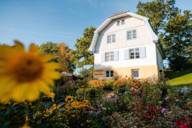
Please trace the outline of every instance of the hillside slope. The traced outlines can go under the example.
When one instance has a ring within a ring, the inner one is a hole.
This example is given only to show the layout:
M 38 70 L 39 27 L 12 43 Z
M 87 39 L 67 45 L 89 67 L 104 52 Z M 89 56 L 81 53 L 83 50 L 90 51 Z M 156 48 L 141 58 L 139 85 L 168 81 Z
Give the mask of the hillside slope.
M 173 72 L 168 75 L 169 79 L 167 82 L 169 85 L 174 86 L 179 86 L 188 85 L 192 85 L 192 72 L 186 72 L 182 71 L 184 72 Z

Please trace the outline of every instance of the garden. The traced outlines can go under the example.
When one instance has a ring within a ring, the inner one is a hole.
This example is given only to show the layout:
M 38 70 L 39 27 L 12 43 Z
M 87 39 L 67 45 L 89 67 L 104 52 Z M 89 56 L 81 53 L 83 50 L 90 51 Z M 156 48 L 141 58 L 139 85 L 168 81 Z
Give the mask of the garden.
M 51 128 L 53 127 L 58 128 L 62 127 L 63 128 L 192 128 L 192 89 L 190 86 L 180 87 L 173 87 L 166 85 L 166 82 L 159 82 L 152 80 L 134 80 L 130 78 L 121 78 L 115 77 L 110 80 L 93 80 L 85 78 L 68 79 L 60 75 L 61 73 L 59 64 L 55 62 L 52 55 L 45 55 L 38 53 L 39 49 L 36 45 L 32 44 L 27 52 L 24 49 L 22 43 L 16 42 L 15 46 L 7 46 L 3 45 L 0 47 L 1 51 L 0 58 L 1 58 L 0 65 L 1 66 L 0 79 L 0 127 L 5 128 L 9 127 L 14 128 L 20 127 L 25 128 L 36 128 L 40 127 Z
M 84 32 L 74 43 L 74 49 L 70 49 L 65 43 L 45 42 L 38 45 L 31 43 L 28 48 L 21 42 L 16 39 L 14 45 L 0 43 L 0 128 L 192 128 L 192 40 L 192 15 L 191 10 L 182 10 L 177 7 L 175 0 L 155 0 L 146 2 L 138 2 L 137 7 L 137 14 L 148 17 L 155 33 L 159 36 L 159 44 L 165 54 L 166 59 L 170 62 L 170 66 L 165 73 L 165 79 L 158 81 L 152 79 L 140 80 L 136 80 L 129 78 L 121 78 L 116 76 L 109 80 L 93 80 L 93 62 L 94 58 L 92 53 L 88 50 L 90 46 L 96 28 L 92 27 L 85 28 Z M 73 30 L 76 24 L 81 27 L 80 21 L 74 20 L 67 18 L 73 25 L 66 24 Z M 21 29 L 23 38 L 25 33 L 29 31 L 34 40 L 35 35 L 31 33 L 36 33 L 25 27 L 27 30 Z M 15 15 L 14 20 L 10 18 L 7 22 L 13 21 L 13 24 L 24 24 L 16 21 L 19 19 Z M 53 31 L 53 28 L 49 30 L 56 35 L 61 35 L 63 41 L 63 35 Z M 28 17 L 20 18 L 26 25 L 26 19 L 32 20 Z M 104 8 L 104 11 L 97 11 L 99 16 L 108 9 Z M 31 4 L 26 4 L 30 6 L 25 8 L 35 11 L 36 9 L 31 8 Z M 15 28 L 9 28 L 3 33 L 7 33 L 11 30 L 15 30 Z M 51 8 L 47 11 L 43 9 L 46 17 Z M 74 35 L 74 33 L 67 34 L 66 39 L 70 38 L 70 35 Z M 43 29 L 47 30 L 39 33 L 49 33 L 47 28 Z M 12 8 L 15 10 L 21 10 L 14 7 L 9 7 L 8 10 Z M 83 11 L 76 14 L 82 14 L 86 16 Z M 54 17 L 50 20 L 58 21 Z M 77 75 L 73 75 L 75 71 L 78 71 Z M 43 1 L 43 6 L 48 7 Z M 3 18 L 3 24 L 7 21 Z M 64 19 L 59 27 L 63 25 Z M 66 8 L 61 9 L 67 12 Z M 43 24 L 40 28 L 44 26 L 44 20 Z M 15 26 L 10 24 L 7 26 Z M 56 26 L 52 24 L 48 26 Z M 73 6 L 78 5 L 73 3 Z M 23 9 L 24 4 L 21 4 Z M 91 68 L 86 68 L 87 65 Z M 72 16 L 72 14 L 65 14 Z

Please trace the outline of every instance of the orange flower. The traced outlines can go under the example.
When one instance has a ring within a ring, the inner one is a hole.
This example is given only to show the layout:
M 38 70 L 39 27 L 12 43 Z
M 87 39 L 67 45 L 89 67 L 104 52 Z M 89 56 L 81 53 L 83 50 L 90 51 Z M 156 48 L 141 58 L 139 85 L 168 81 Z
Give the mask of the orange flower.
M 95 88 L 100 88 L 105 86 L 105 85 L 104 81 L 100 80 L 90 80 L 88 83 L 89 86 Z

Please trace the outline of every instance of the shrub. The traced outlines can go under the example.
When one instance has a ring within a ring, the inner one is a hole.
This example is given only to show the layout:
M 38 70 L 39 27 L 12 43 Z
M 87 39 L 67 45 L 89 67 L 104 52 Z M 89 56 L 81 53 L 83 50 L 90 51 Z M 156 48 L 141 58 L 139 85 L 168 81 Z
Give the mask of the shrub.
M 99 88 L 79 88 L 76 92 L 78 98 L 81 99 L 87 99 L 91 101 L 92 104 L 93 102 L 93 104 L 97 102 L 97 100 L 101 99 L 102 98 L 103 90 Z
M 88 86 L 92 88 L 100 88 L 104 87 L 105 83 L 104 81 L 100 80 L 91 80 L 88 82 Z

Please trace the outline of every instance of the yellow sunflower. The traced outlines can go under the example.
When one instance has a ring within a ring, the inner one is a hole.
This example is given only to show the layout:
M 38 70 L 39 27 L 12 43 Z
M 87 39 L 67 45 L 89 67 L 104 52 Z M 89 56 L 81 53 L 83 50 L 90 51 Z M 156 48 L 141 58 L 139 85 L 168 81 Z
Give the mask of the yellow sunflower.
M 71 96 L 67 96 L 65 99 L 66 102 L 72 102 L 73 101 L 73 97 Z
M 51 88 L 54 83 L 54 80 L 59 78 L 60 74 L 56 71 L 55 70 L 60 67 L 59 66 L 58 64 L 49 61 L 54 56 L 48 55 L 44 55 L 40 54 L 37 46 L 33 44 L 31 44 L 28 51 L 24 51 L 24 46 L 20 43 L 16 43 L 13 47 L 1 45 L 0 48 L 0 102 L 5 103 L 6 103 L 11 100 L 13 100 L 17 102 L 21 102 L 26 100 L 28 101 L 32 101 L 36 100 L 39 96 L 41 92 L 44 93 L 49 96 L 52 95 L 52 90 Z

